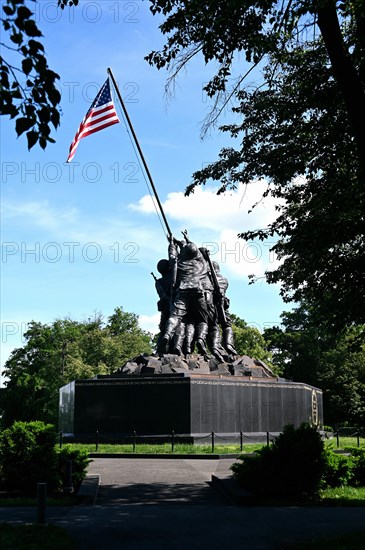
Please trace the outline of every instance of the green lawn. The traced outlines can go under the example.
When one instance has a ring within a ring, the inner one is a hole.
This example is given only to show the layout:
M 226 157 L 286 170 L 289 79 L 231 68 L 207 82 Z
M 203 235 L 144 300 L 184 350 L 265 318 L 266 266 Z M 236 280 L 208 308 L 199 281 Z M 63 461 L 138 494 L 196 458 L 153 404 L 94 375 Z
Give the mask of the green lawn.
M 25 507 L 37 505 L 37 498 L 20 496 L 0 496 L 0 506 L 25 506 Z M 56 497 L 47 497 L 46 502 L 46 506 L 72 506 L 76 504 L 76 498 L 72 496 L 65 496 L 61 494 Z
M 171 442 L 157 444 L 137 443 L 134 449 L 133 442 L 124 444 L 110 443 L 99 443 L 97 451 L 95 443 L 70 443 L 71 447 L 77 449 L 84 449 L 91 453 L 125 454 L 127 453 L 150 454 L 168 454 L 172 452 L 172 446 Z M 174 442 L 174 453 L 179 454 L 212 454 L 212 445 L 209 437 L 207 441 L 204 445 L 200 444 L 186 444 Z M 214 450 L 214 454 L 237 454 L 241 453 L 239 440 L 236 444 L 223 444 L 219 442 L 218 436 L 215 441 Z M 353 446 L 357 446 L 357 437 L 340 437 L 340 448 Z M 244 443 L 243 448 L 243 453 L 251 453 L 261 448 L 265 443 L 248 444 Z M 335 437 L 330 439 L 325 439 L 325 445 L 337 449 L 337 441 Z M 365 440 L 363 437 L 360 441 L 360 447 L 365 448 Z
M 321 491 L 320 494 L 321 502 L 328 505 L 337 506 L 355 505 L 360 506 L 365 506 L 365 487 L 341 486 L 343 487 L 328 488 Z
M 339 439 L 339 448 L 351 447 L 356 447 L 358 443 L 357 438 L 358 437 L 344 437 L 340 436 Z M 334 447 L 335 448 L 337 448 L 337 438 L 335 437 L 331 437 L 330 439 L 326 439 L 325 442 L 326 445 L 330 445 Z M 359 444 L 360 448 L 364 448 L 365 446 L 365 438 L 363 437 L 359 439 Z
M 171 443 L 153 444 L 142 443 L 135 446 L 135 450 L 133 450 L 133 444 L 109 444 L 103 443 L 98 445 L 97 452 L 95 444 L 71 443 L 71 447 L 75 449 L 84 449 L 91 453 L 126 454 L 124 453 L 153 454 L 168 454 L 172 453 L 172 447 Z M 212 454 L 212 443 L 204 445 L 180 444 L 174 444 L 174 454 Z M 240 444 L 230 445 L 232 444 L 216 444 L 214 447 L 214 454 L 240 454 Z M 251 453 L 261 448 L 264 444 L 252 444 L 243 446 L 243 452 L 247 453 Z

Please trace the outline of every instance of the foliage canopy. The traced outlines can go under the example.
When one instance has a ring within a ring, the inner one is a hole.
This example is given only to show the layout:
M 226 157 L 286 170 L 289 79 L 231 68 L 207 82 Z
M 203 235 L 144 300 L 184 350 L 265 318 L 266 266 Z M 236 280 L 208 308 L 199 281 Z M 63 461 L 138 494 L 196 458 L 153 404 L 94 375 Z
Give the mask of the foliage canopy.
M 30 322 L 24 337 L 26 341 L 24 346 L 14 350 L 5 365 L 4 374 L 7 378 L 1 404 L 4 424 L 8 426 L 15 420 L 29 421 L 40 420 L 57 424 L 58 408 L 58 391 L 61 386 L 77 378 L 90 378 L 100 373 L 108 374 L 113 372 L 132 356 L 145 352 L 151 352 L 151 335 L 140 328 L 138 324 L 138 316 L 132 313 L 125 312 L 118 306 L 104 324 L 101 314 L 96 314 L 94 319 L 82 322 L 66 319 L 59 319 L 50 324 L 44 324 L 34 321 Z
M 280 283 L 283 300 L 311 303 L 320 322 L 335 332 L 352 323 L 364 323 L 365 290 L 362 260 L 364 255 L 365 167 L 365 5 L 363 0 L 347 3 L 326 0 L 322 2 L 298 1 L 208 1 L 152 0 L 151 12 L 165 17 L 160 29 L 167 39 L 163 48 L 148 55 L 147 60 L 158 68 L 168 68 L 171 73 L 166 85 L 169 92 L 177 75 L 195 55 L 201 54 L 206 62 L 216 61 L 219 67 L 203 89 L 214 101 L 204 129 L 215 123 L 223 109 L 229 106 L 237 119 L 236 123 L 221 126 L 221 130 L 236 140 L 239 146 L 222 148 L 217 161 L 196 172 L 186 194 L 210 180 L 220 181 L 220 192 L 234 188 L 240 183 L 254 185 L 255 181 L 264 178 L 268 183 L 266 195 L 270 194 L 284 205 L 278 208 L 278 218 L 268 227 L 240 233 L 244 239 L 280 237 L 274 249 L 281 263 L 279 268 L 266 274 L 268 282 Z M 261 72 L 255 84 L 245 82 L 254 69 Z M 242 56 L 250 65 L 244 74 L 240 73 Z
M 282 327 L 267 328 L 263 335 L 272 354 L 272 362 L 280 371 L 285 378 L 307 383 L 323 389 L 325 422 L 331 425 L 337 425 L 346 424 L 352 426 L 364 426 L 365 418 L 365 344 L 360 345 L 359 334 L 363 334 L 364 327 L 350 327 L 340 338 L 336 338 L 321 327 L 311 309 L 303 305 L 290 312 L 282 313 Z

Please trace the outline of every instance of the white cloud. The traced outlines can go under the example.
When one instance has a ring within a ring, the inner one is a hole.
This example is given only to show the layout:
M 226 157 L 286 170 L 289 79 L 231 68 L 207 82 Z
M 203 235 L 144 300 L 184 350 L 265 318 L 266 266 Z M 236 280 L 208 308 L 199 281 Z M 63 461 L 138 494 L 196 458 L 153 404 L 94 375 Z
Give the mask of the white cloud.
M 139 315 L 139 324 L 142 329 L 153 334 L 155 334 L 159 332 L 159 330 L 158 326 L 160 321 L 160 313 L 156 313 L 152 315 Z
M 97 224 L 94 216 L 87 216 L 81 211 L 75 208 L 55 208 L 46 201 L 4 202 L 2 208 L 2 220 L 8 222 L 7 227 L 8 232 L 11 233 L 12 227 L 18 228 L 24 224 L 29 238 L 31 232 L 37 232 L 37 239 L 53 239 L 61 241 L 76 241 L 81 244 L 94 242 L 103 247 L 109 247 L 118 241 L 124 243 L 132 242 L 141 243 L 148 242 L 151 238 L 151 231 L 146 227 L 142 226 L 135 220 L 122 216 L 118 218 L 109 216 L 105 218 L 97 218 Z
M 15 203 L 9 202 L 3 204 L 2 211 L 3 220 L 8 219 L 18 218 L 42 228 L 53 231 L 65 226 L 75 223 L 78 212 L 76 208 L 62 209 L 54 209 L 49 205 L 48 201 L 28 201 Z
M 274 239 L 263 242 L 247 242 L 237 237 L 239 232 L 261 228 L 266 228 L 277 216 L 276 206 L 280 204 L 271 197 L 262 198 L 263 193 L 267 190 L 267 183 L 263 181 L 257 181 L 247 186 L 239 185 L 237 190 L 228 192 L 222 195 L 217 195 L 217 188 L 200 187 L 191 195 L 186 198 L 182 192 L 175 192 L 169 193 L 163 207 L 167 218 L 176 222 L 183 228 L 188 228 L 190 237 L 197 243 L 207 246 L 215 260 L 221 263 L 222 272 L 226 271 L 236 278 L 243 278 L 253 273 L 257 276 L 263 276 L 266 269 L 272 269 L 277 265 L 277 261 L 270 249 L 274 243 Z M 129 204 L 130 210 L 144 214 L 154 214 L 156 209 L 150 196 L 145 194 L 136 204 Z M 253 205 L 257 203 L 256 207 L 252 210 Z
M 245 186 L 240 184 L 236 190 L 217 195 L 217 188 L 207 187 L 198 187 L 195 192 L 187 197 L 181 192 L 175 192 L 169 193 L 163 207 L 167 217 L 171 218 L 192 229 L 197 228 L 202 228 L 212 231 L 220 232 L 224 228 L 233 230 L 237 233 L 241 231 L 265 227 L 276 218 L 277 214 L 274 207 L 279 204 L 271 196 L 261 200 L 263 194 L 267 189 L 267 183 L 261 180 Z M 131 210 L 145 214 L 155 213 L 155 208 L 151 196 L 145 195 L 135 204 L 128 205 Z M 259 204 L 252 210 L 253 204 Z

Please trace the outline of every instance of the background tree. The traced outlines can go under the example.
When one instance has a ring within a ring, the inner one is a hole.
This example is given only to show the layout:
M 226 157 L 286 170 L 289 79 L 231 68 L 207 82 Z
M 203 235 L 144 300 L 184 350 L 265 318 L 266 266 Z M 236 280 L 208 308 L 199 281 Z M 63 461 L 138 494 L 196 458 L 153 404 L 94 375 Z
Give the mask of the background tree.
M 272 355 L 263 336 L 257 328 L 249 326 L 244 320 L 233 314 L 231 314 L 232 322 L 232 327 L 234 334 L 235 349 L 239 355 L 247 355 L 256 359 L 259 359 L 265 362 L 272 368 Z
M 104 324 L 100 314 L 96 314 L 94 319 L 82 322 L 65 319 L 58 319 L 50 325 L 32 321 L 23 337 L 27 340 L 24 346 L 14 350 L 5 365 L 4 374 L 7 378 L 1 397 L 2 419 L 5 426 L 11 425 L 15 420 L 28 421 L 37 420 L 57 424 L 58 412 L 58 389 L 73 379 L 90 378 L 98 374 L 107 374 L 113 372 L 131 357 L 138 354 L 151 352 L 151 335 L 140 328 L 138 324 L 138 317 L 132 313 L 125 312 L 119 306 Z
M 365 345 L 359 345 L 356 332 L 361 328 L 349 328 L 341 338 L 335 338 L 320 326 L 312 311 L 302 305 L 291 312 L 282 313 L 282 328 L 274 327 L 265 330 L 264 335 L 268 347 L 272 354 L 272 361 L 279 369 L 284 377 L 299 382 L 304 382 L 322 388 L 324 395 L 324 403 L 325 423 L 332 425 L 346 424 L 364 426 L 365 420 Z

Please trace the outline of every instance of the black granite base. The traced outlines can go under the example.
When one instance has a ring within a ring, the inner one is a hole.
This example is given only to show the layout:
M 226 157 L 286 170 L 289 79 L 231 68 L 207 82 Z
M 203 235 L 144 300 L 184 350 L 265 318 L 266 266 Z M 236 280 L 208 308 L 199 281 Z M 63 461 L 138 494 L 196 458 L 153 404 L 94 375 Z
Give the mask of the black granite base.
M 285 425 L 290 423 L 298 426 L 303 422 L 313 423 L 321 427 L 323 423 L 322 391 L 306 384 L 292 382 L 281 379 L 251 379 L 244 378 L 175 374 L 163 375 L 156 376 L 125 376 L 73 381 L 60 389 L 60 406 L 59 427 L 64 433 L 82 434 L 99 432 L 105 434 L 131 434 L 135 431 L 139 434 L 147 435 L 184 434 L 197 437 L 214 431 L 219 434 L 280 432 Z

